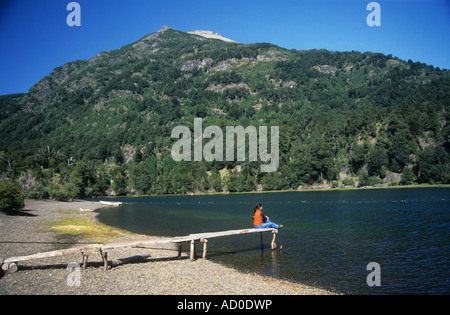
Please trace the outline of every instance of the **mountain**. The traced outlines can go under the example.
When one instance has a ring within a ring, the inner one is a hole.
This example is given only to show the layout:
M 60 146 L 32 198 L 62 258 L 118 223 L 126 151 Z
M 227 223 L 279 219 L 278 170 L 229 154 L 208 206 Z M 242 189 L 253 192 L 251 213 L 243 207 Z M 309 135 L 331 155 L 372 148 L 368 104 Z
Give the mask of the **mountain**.
M 212 32 L 185 33 L 168 27 L 163 28 L 117 50 L 102 52 L 90 60 L 78 60 L 64 64 L 36 83 L 27 93 L 0 97 L 0 175 L 5 180 L 36 180 L 41 188 L 41 193 L 52 197 L 166 193 L 185 193 L 205 191 L 243 191 L 285 189 L 314 186 L 359 186 L 402 183 L 449 183 L 449 134 L 450 72 L 417 62 L 405 61 L 378 53 L 288 50 L 269 43 L 243 44 L 228 41 Z M 203 126 L 280 126 L 280 165 L 276 173 L 260 173 L 259 162 L 174 162 L 169 152 L 175 141 L 169 137 L 174 126 L 184 125 L 193 128 L 194 117 L 203 118 Z

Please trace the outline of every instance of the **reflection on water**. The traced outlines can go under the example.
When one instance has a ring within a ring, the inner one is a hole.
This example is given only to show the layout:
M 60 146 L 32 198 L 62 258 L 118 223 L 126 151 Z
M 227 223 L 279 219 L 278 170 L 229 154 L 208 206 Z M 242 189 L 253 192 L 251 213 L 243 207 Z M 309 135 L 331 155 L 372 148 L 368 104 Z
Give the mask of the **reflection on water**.
M 449 235 L 450 227 L 450 203 L 448 199 L 450 188 L 419 188 L 415 189 L 369 190 L 225 195 L 137 198 L 120 199 L 127 204 L 121 207 L 100 210 L 99 221 L 141 234 L 168 236 L 180 236 L 196 233 L 248 228 L 252 225 L 253 206 L 257 203 L 262 203 L 266 214 L 275 222 L 285 226 L 277 236 L 278 249 L 273 252 L 270 248 L 271 235 L 267 233 L 264 237 L 265 249 L 261 250 L 259 233 L 213 239 L 208 241 L 208 259 L 221 262 L 245 271 L 274 276 L 309 284 L 335 288 L 344 292 L 369 294 L 378 293 L 449 293 L 450 265 Z M 365 269 L 370 261 L 381 264 L 382 287 L 368 288 L 366 281 L 369 272 Z

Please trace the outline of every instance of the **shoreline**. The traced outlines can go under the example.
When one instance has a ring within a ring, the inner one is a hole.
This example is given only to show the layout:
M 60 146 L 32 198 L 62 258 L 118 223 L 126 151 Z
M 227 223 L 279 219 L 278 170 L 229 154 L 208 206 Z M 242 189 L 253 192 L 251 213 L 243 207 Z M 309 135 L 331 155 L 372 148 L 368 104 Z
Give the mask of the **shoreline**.
M 102 199 L 100 198 L 109 199 L 136 198 L 155 197 L 162 197 L 185 196 L 203 196 L 226 195 L 249 194 L 258 194 L 281 193 L 288 193 L 319 192 L 342 191 L 365 190 L 382 190 L 397 189 L 440 188 L 450 188 L 450 184 L 417 184 L 415 185 L 404 185 L 384 186 L 376 187 L 372 186 L 356 187 L 323 188 L 313 187 L 309 188 L 306 186 L 301 189 L 271 190 L 263 191 L 253 191 L 231 192 L 202 192 L 198 193 L 176 194 L 163 194 L 141 195 L 110 196 L 100 196 L 91 199 Z M 89 200 L 88 198 L 83 200 Z
M 152 256 L 143 262 L 126 264 L 103 271 L 100 253 L 91 253 L 86 270 L 80 269 L 80 286 L 69 286 L 67 281 L 72 269 L 67 269 L 68 263 L 75 262 L 81 265 L 81 255 L 77 254 L 45 259 L 39 259 L 19 263 L 19 270 L 12 274 L 0 274 L 0 295 L 38 295 L 42 294 L 59 295 L 100 294 L 110 295 L 114 294 L 179 295 L 328 295 L 336 293 L 322 289 L 256 274 L 242 272 L 215 262 L 199 259 L 193 262 L 188 261 L 189 252 L 184 248 L 181 259 L 175 259 L 177 253 L 172 245 L 159 248 L 128 248 L 111 251 L 108 255 L 109 261 L 147 253 Z M 100 208 L 105 207 L 94 201 L 76 200 L 72 202 L 62 202 L 46 200 L 27 200 L 21 216 L 9 216 L 0 212 L 0 258 L 4 258 L 72 247 L 82 244 L 88 244 L 102 239 L 103 243 L 160 238 L 135 234 L 106 226 L 98 222 L 96 212 L 81 212 L 79 208 Z M 64 229 L 58 223 L 66 224 Z M 93 230 L 98 233 L 89 234 Z

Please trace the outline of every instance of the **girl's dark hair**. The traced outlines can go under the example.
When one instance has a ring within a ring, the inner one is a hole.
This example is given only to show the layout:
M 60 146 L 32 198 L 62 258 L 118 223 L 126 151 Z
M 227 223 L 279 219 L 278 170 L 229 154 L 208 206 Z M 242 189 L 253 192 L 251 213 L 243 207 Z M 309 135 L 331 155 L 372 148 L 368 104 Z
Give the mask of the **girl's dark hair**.
M 254 212 L 255 214 L 256 210 L 260 209 L 262 206 L 262 204 L 257 204 L 254 208 Z

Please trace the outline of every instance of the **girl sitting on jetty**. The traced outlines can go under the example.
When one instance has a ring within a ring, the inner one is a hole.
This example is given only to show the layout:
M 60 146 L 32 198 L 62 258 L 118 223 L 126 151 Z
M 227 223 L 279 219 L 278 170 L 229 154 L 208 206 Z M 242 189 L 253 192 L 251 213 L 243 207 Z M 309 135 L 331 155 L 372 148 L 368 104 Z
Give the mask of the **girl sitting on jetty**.
M 265 216 L 262 212 L 263 208 L 262 204 L 257 204 L 255 208 L 254 209 L 253 223 L 254 227 L 258 229 L 265 228 L 273 228 L 278 229 L 283 227 L 283 225 L 278 225 L 274 223 L 269 220 L 269 217 Z

